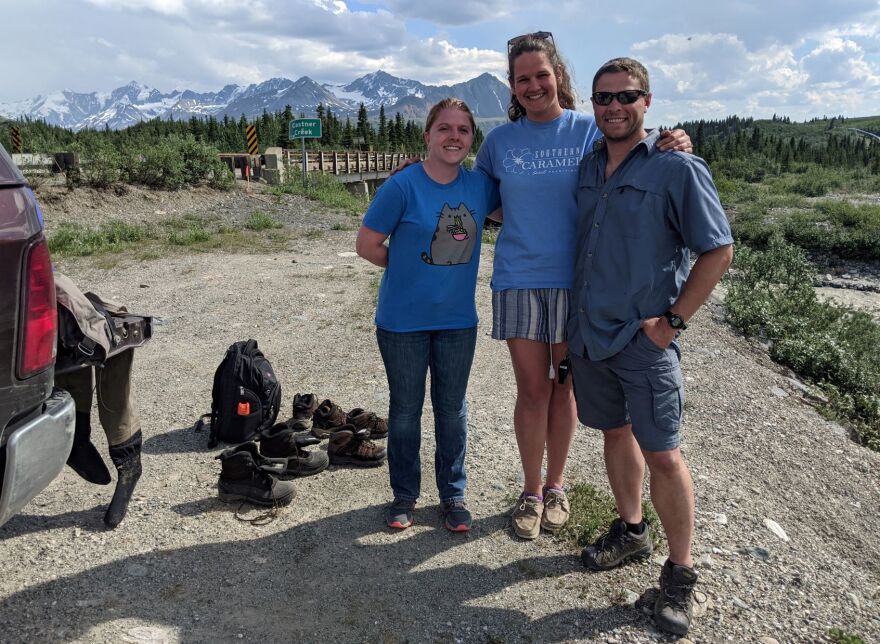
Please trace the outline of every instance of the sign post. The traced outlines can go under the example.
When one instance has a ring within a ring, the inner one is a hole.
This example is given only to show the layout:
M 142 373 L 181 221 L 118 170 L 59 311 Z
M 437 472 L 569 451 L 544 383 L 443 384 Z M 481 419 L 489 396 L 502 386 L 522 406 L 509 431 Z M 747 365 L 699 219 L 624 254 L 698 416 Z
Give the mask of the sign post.
M 303 185 L 307 186 L 307 157 L 305 149 L 305 138 L 321 138 L 322 134 L 321 120 L 317 118 L 300 118 L 289 121 L 289 140 L 300 138 L 302 142 L 302 167 Z

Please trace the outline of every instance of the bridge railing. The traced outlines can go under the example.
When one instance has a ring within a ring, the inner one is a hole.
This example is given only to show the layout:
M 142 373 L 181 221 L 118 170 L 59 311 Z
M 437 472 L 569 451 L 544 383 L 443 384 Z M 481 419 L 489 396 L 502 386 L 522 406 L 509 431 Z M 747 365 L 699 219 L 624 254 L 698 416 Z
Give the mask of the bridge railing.
M 395 168 L 405 159 L 413 157 L 424 159 L 424 153 L 356 151 L 306 151 L 306 166 L 307 172 L 318 172 L 324 174 L 340 175 L 389 172 Z M 284 161 L 291 170 L 302 168 L 302 150 L 284 149 Z

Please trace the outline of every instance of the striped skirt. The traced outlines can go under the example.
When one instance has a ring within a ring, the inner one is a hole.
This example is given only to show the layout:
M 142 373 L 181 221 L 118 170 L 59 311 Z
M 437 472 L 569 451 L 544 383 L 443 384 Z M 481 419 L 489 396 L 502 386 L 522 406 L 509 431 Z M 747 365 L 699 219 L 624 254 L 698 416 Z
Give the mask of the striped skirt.
M 536 289 L 512 289 L 501 291 L 493 291 L 492 297 L 493 313 L 492 337 L 501 340 L 520 338 L 554 344 L 566 341 L 565 329 L 569 313 L 570 301 L 570 293 L 569 289 L 553 288 L 538 288 Z

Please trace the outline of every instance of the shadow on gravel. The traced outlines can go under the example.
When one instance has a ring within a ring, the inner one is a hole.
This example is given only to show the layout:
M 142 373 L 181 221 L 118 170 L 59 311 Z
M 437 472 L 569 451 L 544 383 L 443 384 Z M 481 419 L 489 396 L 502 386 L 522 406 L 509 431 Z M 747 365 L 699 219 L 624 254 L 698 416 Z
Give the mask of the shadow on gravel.
M 114 488 L 107 486 L 110 491 L 106 503 L 99 504 L 88 510 L 73 511 L 56 515 L 36 515 L 20 514 L 16 515 L 0 528 L 0 540 L 43 531 L 67 528 L 79 528 L 85 532 L 104 532 L 108 531 L 103 522 L 103 517 L 109 503 Z
M 207 448 L 208 434 L 207 430 L 196 431 L 193 424 L 189 426 L 177 429 L 172 429 L 152 436 L 143 442 L 143 452 L 149 454 L 167 454 L 212 451 L 217 450 Z
M 380 529 L 384 506 L 372 506 L 327 517 L 266 536 L 149 552 L 104 564 L 80 573 L 30 587 L 0 601 L 0 616 L 43 616 L 38 619 L 16 618 L 14 633 L 9 620 L 0 618 L 0 642 L 85 639 L 91 629 L 106 622 L 130 618 L 149 624 L 154 635 L 183 642 L 248 641 L 295 642 L 552 641 L 575 639 L 647 619 L 630 607 L 567 609 L 531 621 L 525 612 L 493 605 L 527 605 L 515 586 L 561 576 L 582 568 L 576 557 L 561 555 L 528 557 L 501 564 L 493 555 L 494 544 L 506 529 L 507 517 L 502 514 L 479 519 L 469 537 L 444 531 L 434 508 L 422 508 L 416 515 L 419 527 L 392 535 Z M 462 545 L 484 554 L 478 563 L 445 563 L 458 560 L 447 552 L 441 565 L 434 558 Z M 184 522 L 190 517 L 220 509 L 209 499 L 176 507 Z M 130 621 L 101 636 L 123 641 Z M 216 511 L 217 539 L 223 539 L 223 515 Z M 50 520 L 73 522 L 63 515 Z M 559 593 L 578 592 L 560 587 Z

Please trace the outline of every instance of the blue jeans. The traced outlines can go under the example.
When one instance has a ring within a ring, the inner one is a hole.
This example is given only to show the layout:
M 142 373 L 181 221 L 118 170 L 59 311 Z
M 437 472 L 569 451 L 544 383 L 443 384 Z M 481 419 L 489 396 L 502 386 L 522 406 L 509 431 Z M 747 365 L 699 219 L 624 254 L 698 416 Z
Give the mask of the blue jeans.
M 476 326 L 472 328 L 398 333 L 376 328 L 378 344 L 384 363 L 390 391 L 388 443 L 388 455 L 390 482 L 395 498 L 414 502 L 419 498 L 421 482 L 420 450 L 422 409 L 424 404 L 426 374 L 431 369 L 431 399 L 435 422 L 435 469 L 436 483 L 441 501 L 463 500 L 466 481 L 464 466 L 467 434 L 467 405 L 465 395 L 476 344 Z

